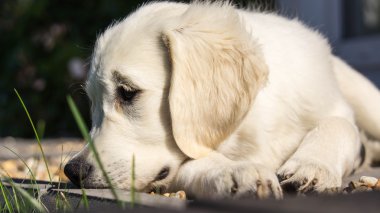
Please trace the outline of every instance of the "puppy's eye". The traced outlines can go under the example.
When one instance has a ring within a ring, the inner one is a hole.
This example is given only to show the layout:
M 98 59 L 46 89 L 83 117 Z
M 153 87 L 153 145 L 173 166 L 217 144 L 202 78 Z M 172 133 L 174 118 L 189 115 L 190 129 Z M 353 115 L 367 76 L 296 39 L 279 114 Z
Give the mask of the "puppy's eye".
M 133 90 L 128 88 L 122 87 L 124 86 L 119 86 L 117 89 L 117 94 L 122 103 L 131 103 L 139 91 L 140 90 Z
M 158 174 L 155 179 L 155 181 L 163 180 L 164 179 L 169 175 L 170 169 L 169 167 L 164 167 Z

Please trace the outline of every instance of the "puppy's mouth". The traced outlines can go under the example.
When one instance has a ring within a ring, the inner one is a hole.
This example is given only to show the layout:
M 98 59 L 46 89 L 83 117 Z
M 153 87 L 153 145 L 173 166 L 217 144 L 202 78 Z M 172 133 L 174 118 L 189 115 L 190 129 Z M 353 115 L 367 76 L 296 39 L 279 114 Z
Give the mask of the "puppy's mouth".
M 124 190 L 131 190 L 132 188 L 133 187 L 136 191 L 141 192 L 158 194 L 162 194 L 166 193 L 168 188 L 166 185 L 162 184 L 154 183 L 154 182 L 149 184 L 145 187 L 143 188 L 134 188 L 137 186 L 133 186 L 132 185 L 128 187 L 124 186 L 119 186 L 116 184 L 113 185 L 114 188 Z M 93 189 L 108 189 L 110 188 L 108 184 L 104 183 L 97 183 L 91 182 L 91 184 L 86 184 L 87 182 L 84 185 L 83 183 L 84 188 Z
M 82 181 L 81 185 L 76 185 L 80 188 L 82 187 L 86 189 L 107 189 L 111 187 L 108 184 L 104 183 L 100 183 L 94 182 L 94 181 L 90 179 L 87 179 Z
M 167 187 L 164 185 L 154 185 L 156 186 L 151 186 L 147 188 L 149 189 L 145 191 L 148 193 L 161 194 L 162 194 L 166 193 Z
M 142 188 L 139 187 L 137 188 L 134 187 L 136 191 L 141 192 L 159 194 L 163 194 L 167 192 L 168 187 L 164 184 L 155 182 L 150 182 L 146 187 Z M 95 180 L 90 177 L 90 178 L 87 179 L 82 181 L 81 186 L 80 185 L 76 185 L 77 187 L 81 187 L 88 189 L 108 189 L 111 187 L 105 182 L 99 182 Z M 113 187 L 117 189 L 126 190 L 131 190 L 132 186 L 129 187 L 123 186 L 118 185 L 111 181 Z

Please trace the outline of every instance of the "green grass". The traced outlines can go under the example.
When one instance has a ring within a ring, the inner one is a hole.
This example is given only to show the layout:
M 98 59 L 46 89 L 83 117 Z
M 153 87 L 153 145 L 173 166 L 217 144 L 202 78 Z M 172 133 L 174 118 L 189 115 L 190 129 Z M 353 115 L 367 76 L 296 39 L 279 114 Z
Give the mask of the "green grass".
M 3 209 L 2 207 L 1 212 L 45 212 L 46 210 L 42 203 L 40 199 L 40 190 L 35 176 L 32 170 L 23 158 L 10 148 L 2 146 L 17 156 L 18 159 L 21 160 L 24 165 L 28 170 L 31 176 L 32 188 L 29 192 L 21 187 L 16 183 L 14 183 L 9 174 L 5 175 L 7 176 L 1 175 L 0 184 L 1 191 L 3 199 L 5 203 Z M 49 177 L 50 183 L 52 183 L 52 178 L 49 169 L 47 161 L 41 143 L 39 135 L 41 135 L 44 133 L 45 125 L 44 121 L 39 121 L 36 129 L 29 112 L 26 107 L 24 102 L 20 95 L 16 89 L 14 89 L 15 92 L 29 120 L 31 126 L 35 134 L 36 139 Z M 10 185 L 5 186 L 4 184 L 5 182 Z
M 46 209 L 42 203 L 27 191 L 19 186 L 8 176 L 9 177 L 2 177 L 2 180 L 0 182 L 0 187 L 3 199 L 5 203 L 4 208 L 0 210 L 2 211 L 0 212 L 46 212 Z M 3 179 L 5 179 L 6 183 L 7 183 L 11 186 L 5 186 Z
M 56 200 L 56 211 L 65 212 L 67 211 L 72 212 L 73 210 L 71 205 L 69 201 L 68 201 L 64 192 L 60 191 L 61 192 L 57 192 L 55 200 Z
M 82 195 L 81 201 L 83 204 L 86 210 L 89 210 L 89 203 L 86 192 L 83 188 L 84 187 L 81 187 Z
M 40 138 L 43 138 L 45 131 L 46 124 L 44 120 L 38 120 L 37 123 L 37 132 Z
M 29 173 L 31 177 L 32 187 L 33 185 L 32 192 L 33 194 L 37 195 L 37 199 L 40 203 L 41 202 L 40 197 L 40 193 L 39 184 L 38 186 L 36 178 L 32 170 L 28 165 L 25 160 L 21 156 L 11 149 L 6 146 L 2 146 L 14 154 L 23 164 L 28 170 Z M 17 207 L 17 203 L 16 201 L 16 205 Z M 17 200 L 17 197 L 16 198 Z
M 20 209 L 21 203 L 20 205 L 16 190 L 15 188 L 12 188 L 13 195 L 15 202 L 15 204 L 17 212 L 21 212 L 21 207 Z
M 23 200 L 27 202 L 28 206 L 29 206 L 33 209 L 39 212 L 45 212 L 46 209 L 40 201 L 36 199 L 25 190 L 13 183 L 13 181 L 9 181 L 9 182 L 14 190 L 20 195 Z M 20 206 L 18 206 L 16 207 L 20 209 Z M 18 197 L 17 195 L 14 197 Z M 19 211 L 22 212 L 24 211 Z
M 29 191 L 22 188 L 12 180 L 9 174 L 4 175 L 0 175 L 0 189 L 3 200 L 0 207 L 0 212 L 47 212 L 46 208 L 41 201 L 41 195 L 39 187 L 37 183 L 36 177 L 32 170 L 21 156 L 11 149 L 5 146 L 2 146 L 14 154 L 22 163 L 27 169 L 30 174 L 31 182 L 33 187 Z M 70 96 L 68 96 L 67 101 L 79 129 L 93 154 L 98 165 L 116 201 L 120 207 L 124 208 L 124 202 L 120 200 L 118 195 L 102 163 L 98 153 L 88 132 L 88 130 L 74 102 Z M 44 133 L 46 124 L 42 119 L 37 122 L 37 129 L 35 126 L 28 110 L 23 100 L 17 90 L 15 88 L 14 90 L 27 116 L 36 138 L 40 152 L 42 156 L 51 185 L 52 183 L 52 177 L 48 165 L 47 159 L 43 150 L 40 139 Z M 65 192 L 58 192 L 55 197 L 56 211 L 72 211 L 73 209 L 70 204 L 65 195 Z M 131 207 L 133 208 L 136 201 L 135 188 L 135 155 L 132 156 L 131 175 Z M 86 192 L 81 186 L 82 196 L 81 201 L 78 205 L 82 203 L 85 209 L 88 210 L 90 205 Z M 63 160 L 63 146 L 62 148 L 61 161 L 59 167 L 62 170 L 63 163 L 67 157 Z M 58 188 L 60 188 L 60 179 L 59 181 Z
M 1 209 L 1 212 L 46 212 L 46 209 L 43 205 L 40 199 L 41 197 L 40 190 L 35 176 L 32 170 L 21 156 L 11 149 L 5 146 L 2 146 L 14 154 L 23 164 L 27 168 L 29 173 L 31 177 L 32 188 L 30 192 L 20 187 L 16 182 L 15 184 L 8 173 L 6 176 L 1 175 L 0 186 L 1 190 L 3 199 L 5 203 L 4 208 Z M 47 160 L 43 149 L 41 143 L 40 139 L 40 135 L 44 134 L 45 125 L 45 121 L 38 121 L 36 129 L 29 112 L 23 100 L 20 95 L 16 89 L 14 90 L 27 116 L 31 126 L 34 132 L 38 145 L 40 151 L 44 162 L 49 179 L 49 180 L 52 185 L 52 177 L 49 169 Z M 10 185 L 6 186 L 4 184 L 5 182 Z
M 35 137 L 37 141 L 40 151 L 44 161 L 47 172 L 49 177 L 50 183 L 52 183 L 52 180 L 50 172 L 48 166 L 44 151 L 43 150 L 41 143 L 40 138 L 32 120 L 30 114 L 25 105 L 23 100 L 16 89 L 14 89 L 15 92 L 22 105 L 23 108 L 29 120 L 31 126 L 35 134 Z
M 0 186 L 4 201 L 5 201 L 5 206 L 7 211 L 8 210 L 10 212 L 14 212 L 13 207 L 11 204 L 10 200 L 9 199 L 9 191 L 7 191 L 5 186 L 3 184 L 1 180 L 0 182 Z
M 133 153 L 132 157 L 131 174 L 131 192 L 130 190 L 131 194 L 131 208 L 133 208 L 135 203 L 135 157 Z
M 69 203 L 63 193 L 63 197 L 62 194 L 57 193 L 57 194 L 55 197 L 55 207 L 57 211 L 62 211 L 64 212 L 68 210 L 72 211 L 73 210 L 70 203 Z M 61 147 L 61 157 L 60 161 L 59 170 L 62 170 L 63 164 L 63 162 L 66 162 L 66 160 L 69 155 L 67 155 L 63 160 L 63 144 Z M 57 188 L 60 189 L 61 189 L 61 180 L 59 176 L 58 184 Z M 67 186 L 65 183 L 65 191 L 63 192 L 67 192 L 68 191 Z

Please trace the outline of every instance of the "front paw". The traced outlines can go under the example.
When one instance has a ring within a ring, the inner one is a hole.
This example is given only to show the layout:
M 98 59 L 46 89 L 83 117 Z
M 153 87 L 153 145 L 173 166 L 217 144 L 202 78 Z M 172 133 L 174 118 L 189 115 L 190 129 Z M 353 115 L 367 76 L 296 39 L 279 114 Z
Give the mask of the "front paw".
M 315 192 L 320 193 L 335 193 L 339 192 L 342 182 L 342 178 L 336 170 L 331 166 L 324 165 L 322 162 L 308 160 L 304 159 L 292 158 L 285 163 L 278 171 L 277 174 L 280 180 L 280 183 L 284 191 L 290 193 L 295 192 L 299 194 L 306 194 Z
M 200 187 L 190 187 L 193 195 L 198 198 L 213 199 L 220 199 L 231 198 L 235 199 L 248 198 L 255 198 L 262 199 L 272 197 L 278 199 L 282 199 L 282 190 L 275 173 L 261 166 L 253 164 L 244 163 L 223 168 L 216 168 L 205 173 L 198 177 L 193 184 L 197 184 Z

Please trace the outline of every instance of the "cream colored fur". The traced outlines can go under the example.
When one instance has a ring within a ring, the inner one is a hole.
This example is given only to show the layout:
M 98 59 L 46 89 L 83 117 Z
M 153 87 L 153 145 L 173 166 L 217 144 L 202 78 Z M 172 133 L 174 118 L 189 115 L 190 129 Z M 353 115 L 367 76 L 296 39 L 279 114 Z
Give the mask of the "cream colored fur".
M 295 19 L 291 20 L 273 14 L 239 10 L 227 3 L 199 3 L 186 4 L 163 2 L 144 5 L 125 19 L 112 25 L 98 38 L 94 52 L 87 84 L 87 91 L 92 103 L 93 125 L 91 135 L 116 188 L 131 189 L 131 158 L 135 155 L 136 187 L 138 191 L 149 191 L 156 187 L 161 187 L 171 190 L 185 189 L 187 193 L 200 198 L 282 197 L 281 185 L 294 184 L 300 193 L 310 191 L 325 192 L 341 186 L 343 176 L 352 172 L 360 163 L 360 141 L 355 116 L 360 127 L 380 140 L 380 118 L 376 113 L 380 105 L 380 93 L 359 74 L 331 53 L 329 44 L 323 36 L 309 29 Z M 78 155 L 83 157 L 95 167 L 84 181 L 85 187 L 105 187 L 106 183 L 91 154 L 86 148 Z M 120 104 L 117 89 L 128 82 L 141 92 L 130 104 Z M 170 168 L 169 176 L 157 181 L 157 175 L 164 166 Z M 126 81 L 115 81 L 115 72 L 119 73 Z
M 218 7 L 212 6 L 206 7 L 200 4 L 188 10 L 168 29 L 163 32 L 164 39 L 169 49 L 172 65 L 172 74 L 169 95 L 169 100 L 173 134 L 179 148 L 188 156 L 196 159 L 207 156 L 211 151 L 216 149 L 240 124 L 250 108 L 258 90 L 263 86 L 267 79 L 268 70 L 256 41 L 244 30 L 244 26 L 239 17 L 232 7 Z

